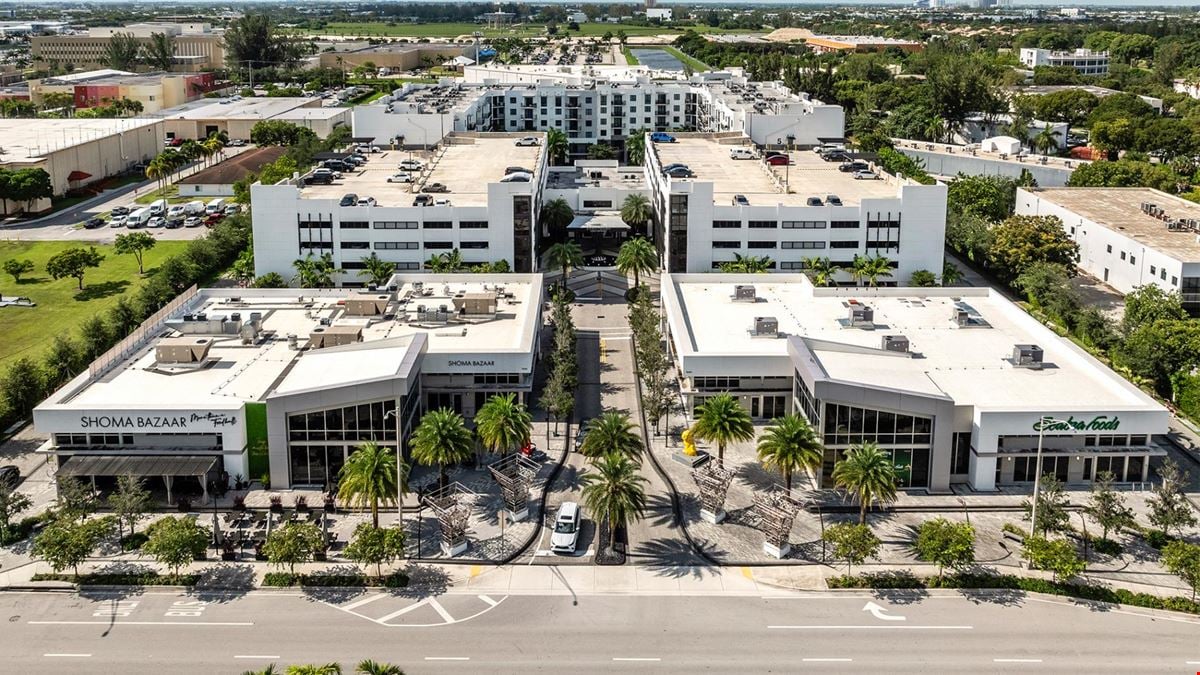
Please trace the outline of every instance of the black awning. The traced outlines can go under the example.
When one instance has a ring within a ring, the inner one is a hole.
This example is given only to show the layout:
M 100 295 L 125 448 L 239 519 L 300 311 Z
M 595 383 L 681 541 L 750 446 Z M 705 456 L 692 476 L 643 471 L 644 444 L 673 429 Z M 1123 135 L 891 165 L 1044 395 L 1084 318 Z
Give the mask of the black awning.
M 218 461 L 218 457 L 208 456 L 133 456 L 111 455 L 75 455 L 65 460 L 56 473 L 56 477 L 125 476 L 204 476 L 212 470 Z
M 374 135 L 373 137 L 352 137 L 350 140 L 355 143 L 372 143 L 375 139 Z
M 817 140 L 821 143 L 844 143 L 848 140 L 844 137 L 818 137 Z

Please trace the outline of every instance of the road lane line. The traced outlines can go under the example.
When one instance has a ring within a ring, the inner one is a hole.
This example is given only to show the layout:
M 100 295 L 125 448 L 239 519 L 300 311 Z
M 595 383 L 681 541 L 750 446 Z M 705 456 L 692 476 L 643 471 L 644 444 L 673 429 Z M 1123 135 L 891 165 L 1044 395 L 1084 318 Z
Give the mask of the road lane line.
M 123 625 L 146 626 L 219 626 L 223 627 L 240 626 L 253 626 L 254 622 L 225 622 L 181 621 L 56 621 L 28 621 L 28 625 Z
M 390 594 L 380 593 L 378 594 L 370 595 L 364 598 L 341 607 L 343 609 L 349 611 L 365 605 L 388 596 Z
M 655 657 L 613 657 L 612 661 L 621 662 L 657 662 L 661 661 L 661 658 Z
M 992 662 L 999 663 L 1042 663 L 1042 659 L 1034 659 L 1012 658 L 994 658 Z
M 486 595 L 479 595 L 478 598 L 486 603 L 490 606 L 494 607 L 499 603 Z
M 272 660 L 282 658 L 278 655 L 234 655 L 233 658 L 236 659 Z
M 768 629 L 816 630 L 841 630 L 845 629 L 860 630 L 973 630 L 974 626 L 964 625 L 932 625 L 928 626 L 912 625 L 768 625 Z
M 87 658 L 93 655 L 89 653 L 46 653 L 42 655 L 45 657 L 55 657 L 78 658 Z
M 424 657 L 424 661 L 468 661 L 471 659 L 468 657 Z
M 456 623 L 454 618 L 435 598 L 428 598 L 428 605 L 434 609 L 443 619 L 448 624 Z
M 815 658 L 802 658 L 802 662 L 850 662 L 853 660 L 850 658 Z
M 427 603 L 427 600 L 421 600 L 421 601 L 397 611 L 375 620 L 378 623 L 382 623 L 402 615 L 423 606 Z

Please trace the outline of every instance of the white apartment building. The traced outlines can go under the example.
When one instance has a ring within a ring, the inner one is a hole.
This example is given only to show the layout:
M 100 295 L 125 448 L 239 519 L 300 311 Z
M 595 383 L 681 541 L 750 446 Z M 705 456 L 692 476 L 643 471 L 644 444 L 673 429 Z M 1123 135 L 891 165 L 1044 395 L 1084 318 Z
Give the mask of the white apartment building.
M 656 131 L 688 130 L 745 134 L 757 145 L 810 146 L 843 137 L 844 113 L 840 106 L 828 105 L 791 91 L 779 83 L 753 83 L 737 70 L 700 75 L 689 79 L 653 79 L 641 70 L 614 67 L 591 70 L 579 67 L 562 70 L 541 66 L 512 66 L 479 70 L 489 76 L 479 84 L 408 85 L 372 105 L 355 107 L 353 114 L 355 137 L 372 137 L 381 142 L 402 138 L 405 146 L 429 146 L 453 131 L 538 132 L 560 129 L 567 134 L 572 158 L 586 157 L 587 146 L 601 142 L 623 147 L 626 137 L 641 130 Z M 537 83 L 509 84 L 509 80 L 525 81 L 538 77 Z
M 1079 246 L 1079 268 L 1125 294 L 1140 286 L 1152 284 L 1170 292 L 1181 292 L 1185 309 L 1194 315 L 1200 313 L 1200 205 L 1150 188 L 1022 188 L 1017 190 L 1016 213 L 1023 215 L 1056 216 Z
M 256 275 L 277 272 L 290 280 L 295 274 L 293 261 L 311 255 L 331 254 L 334 266 L 343 272 L 334 280 L 341 286 L 363 286 L 362 259 L 373 254 L 395 264 L 397 271 L 419 271 L 429 257 L 459 250 L 467 264 L 507 261 L 513 271 L 532 272 L 535 266 L 536 224 L 545 177 L 545 157 L 542 146 L 515 146 L 513 137 L 503 135 L 469 136 L 454 135 L 432 155 L 422 155 L 423 167 L 414 183 L 392 183 L 387 179 L 400 171 L 398 164 L 413 154 L 393 151 L 371 154 L 368 164 L 327 185 L 306 183 L 301 179 L 289 179 L 274 185 L 255 184 L 251 187 Z M 418 207 L 414 202 L 423 189 L 436 183 L 445 186 L 445 192 L 424 195 L 446 203 Z M 508 167 L 524 167 L 532 173 L 531 182 L 501 182 Z M 342 205 L 348 195 L 354 195 L 353 204 Z
M 1058 67 L 1071 67 L 1083 75 L 1103 75 L 1108 73 L 1110 59 L 1108 52 L 1098 52 L 1081 48 L 1073 51 L 1062 51 L 1034 48 L 1021 48 L 1019 56 L 1021 63 L 1029 68 L 1035 68 L 1039 66 Z
M 734 138 L 678 137 L 675 143 L 648 143 L 646 166 L 659 230 L 657 236 L 668 272 L 710 272 L 737 255 L 769 256 L 778 271 L 802 271 L 804 258 L 825 257 L 846 269 L 857 256 L 884 257 L 892 261 L 893 275 L 880 283 L 905 285 L 914 271 L 927 270 L 938 274 L 942 270 L 947 188 L 943 185 L 923 185 L 879 171 L 875 180 L 858 180 L 852 173 L 839 171 L 837 162 L 826 162 L 810 151 L 791 151 L 788 166 L 770 166 L 760 159 L 732 160 L 730 150 L 739 146 Z M 663 166 L 685 164 L 695 175 L 690 178 L 673 178 L 663 174 Z M 852 283 L 848 271 L 837 273 L 838 284 Z

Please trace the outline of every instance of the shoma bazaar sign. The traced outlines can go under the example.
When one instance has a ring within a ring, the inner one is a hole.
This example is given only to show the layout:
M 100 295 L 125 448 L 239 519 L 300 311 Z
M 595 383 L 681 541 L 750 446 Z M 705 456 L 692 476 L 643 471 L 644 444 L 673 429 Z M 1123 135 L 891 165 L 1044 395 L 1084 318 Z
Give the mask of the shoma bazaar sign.
M 173 415 L 89 415 L 80 417 L 80 427 L 86 429 L 178 429 L 185 430 L 194 425 L 220 427 L 236 424 L 236 417 L 226 414 L 209 412 Z
M 1077 419 L 1071 416 L 1064 420 L 1045 418 L 1033 424 L 1033 431 L 1116 431 L 1119 427 L 1119 417 L 1101 415 L 1095 417 L 1089 421 Z

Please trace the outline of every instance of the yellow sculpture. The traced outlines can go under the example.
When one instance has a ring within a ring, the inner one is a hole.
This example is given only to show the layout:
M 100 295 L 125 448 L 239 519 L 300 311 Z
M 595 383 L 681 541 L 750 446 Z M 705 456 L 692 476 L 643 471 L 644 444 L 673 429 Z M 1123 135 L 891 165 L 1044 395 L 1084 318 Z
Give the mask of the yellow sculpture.
M 697 452 L 696 446 L 693 437 L 693 429 L 689 427 L 682 432 L 681 437 L 684 446 L 683 453 L 687 456 L 696 456 Z

